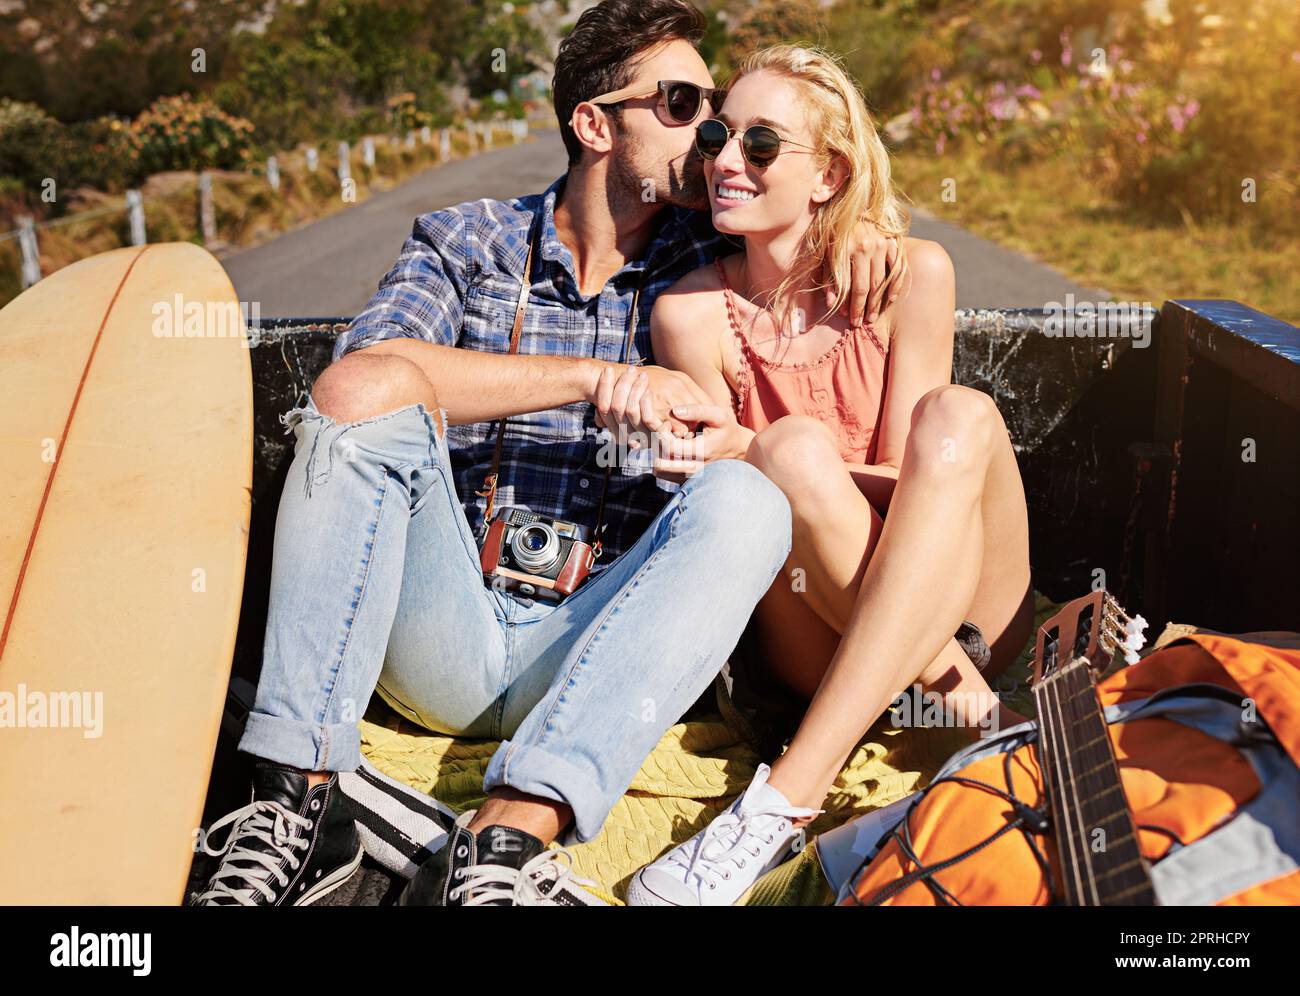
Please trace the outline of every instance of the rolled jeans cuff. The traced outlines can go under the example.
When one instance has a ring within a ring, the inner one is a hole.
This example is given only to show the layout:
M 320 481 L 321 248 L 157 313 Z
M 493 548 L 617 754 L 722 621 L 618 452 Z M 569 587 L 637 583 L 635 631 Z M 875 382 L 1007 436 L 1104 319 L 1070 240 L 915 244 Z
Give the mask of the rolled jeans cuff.
M 253 712 L 248 717 L 238 750 L 258 757 L 307 771 L 353 771 L 360 766 L 360 736 L 357 724 L 317 724 Z
M 593 840 L 600 832 L 604 822 L 616 799 L 612 799 L 589 774 L 565 760 L 539 747 L 504 740 L 494 754 L 484 775 L 484 787 L 487 792 L 506 786 L 526 794 L 555 801 L 569 806 L 574 815 L 573 823 L 558 838 L 560 845 L 567 847 Z

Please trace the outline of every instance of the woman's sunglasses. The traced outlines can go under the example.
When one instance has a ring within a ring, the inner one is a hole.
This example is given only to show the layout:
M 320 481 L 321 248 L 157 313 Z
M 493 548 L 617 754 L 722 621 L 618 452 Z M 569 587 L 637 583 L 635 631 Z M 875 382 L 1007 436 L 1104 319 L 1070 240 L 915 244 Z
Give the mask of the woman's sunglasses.
M 740 144 L 743 157 L 750 166 L 761 170 L 771 166 L 784 150 L 782 145 L 788 145 L 811 151 L 816 151 L 813 147 L 802 145 L 785 138 L 769 126 L 756 124 L 742 131 Z M 740 133 L 740 129 L 730 129 L 719 119 L 711 118 L 700 122 L 697 126 L 695 143 L 697 150 L 703 158 L 712 161 L 720 155 L 733 135 Z
M 718 113 L 727 93 L 719 88 L 705 88 L 691 82 L 666 80 L 659 81 L 653 89 L 646 90 L 647 84 L 636 84 L 593 98 L 590 103 L 606 106 L 632 99 L 638 99 L 659 95 L 659 105 L 673 122 L 679 124 L 689 124 L 696 120 L 704 103 L 708 101 L 713 113 Z

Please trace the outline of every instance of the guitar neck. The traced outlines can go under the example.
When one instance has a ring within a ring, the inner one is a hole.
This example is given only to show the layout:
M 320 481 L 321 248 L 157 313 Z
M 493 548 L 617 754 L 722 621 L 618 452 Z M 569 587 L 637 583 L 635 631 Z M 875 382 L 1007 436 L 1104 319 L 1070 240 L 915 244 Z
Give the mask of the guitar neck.
M 1078 659 L 1040 680 L 1034 689 L 1040 729 L 1039 758 L 1051 808 L 1053 825 L 1061 859 L 1064 899 L 1071 905 L 1155 905 L 1156 899 L 1141 852 L 1106 725 L 1087 660 Z

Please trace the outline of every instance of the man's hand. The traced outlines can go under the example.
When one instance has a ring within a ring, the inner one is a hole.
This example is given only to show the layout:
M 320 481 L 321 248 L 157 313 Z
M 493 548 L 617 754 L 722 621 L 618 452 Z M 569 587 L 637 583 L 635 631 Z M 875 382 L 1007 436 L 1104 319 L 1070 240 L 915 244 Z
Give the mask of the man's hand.
M 724 407 L 709 403 L 675 406 L 671 413 L 683 422 L 703 427 L 700 435 L 680 438 L 661 433 L 656 439 L 658 450 L 654 464 L 654 476 L 679 483 L 713 460 L 726 459 L 743 459 L 756 434 L 753 430 L 739 425 L 733 413 Z
M 626 434 L 641 433 L 650 434 L 660 432 L 681 436 L 689 435 L 687 424 L 669 414 L 674 406 L 711 402 L 709 398 L 690 376 L 680 372 L 656 366 L 626 366 L 620 374 L 616 366 L 608 365 L 602 370 L 589 400 L 595 405 L 597 425 L 610 430 L 619 439 L 620 426 Z
M 900 239 L 885 236 L 870 222 L 860 220 L 850 239 L 856 244 L 852 250 L 850 268 L 850 291 L 841 310 L 855 324 L 874 324 L 881 312 L 896 300 L 906 271 L 906 262 L 900 253 Z M 885 301 L 886 281 L 897 267 L 897 277 L 888 285 L 889 297 Z M 833 305 L 833 290 L 827 289 L 827 306 Z

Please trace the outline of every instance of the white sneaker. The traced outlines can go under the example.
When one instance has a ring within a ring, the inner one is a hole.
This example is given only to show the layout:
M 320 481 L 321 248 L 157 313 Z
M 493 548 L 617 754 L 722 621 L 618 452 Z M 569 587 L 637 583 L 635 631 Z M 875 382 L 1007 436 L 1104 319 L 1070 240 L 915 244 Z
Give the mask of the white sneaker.
M 629 886 L 626 903 L 630 906 L 732 906 L 767 872 L 803 849 L 806 839 L 803 827 L 794 827 L 792 820 L 814 817 L 822 811 L 792 806 L 782 793 L 767 783 L 770 767 L 762 763 L 748 789 L 727 809 L 696 835 L 638 871 Z

